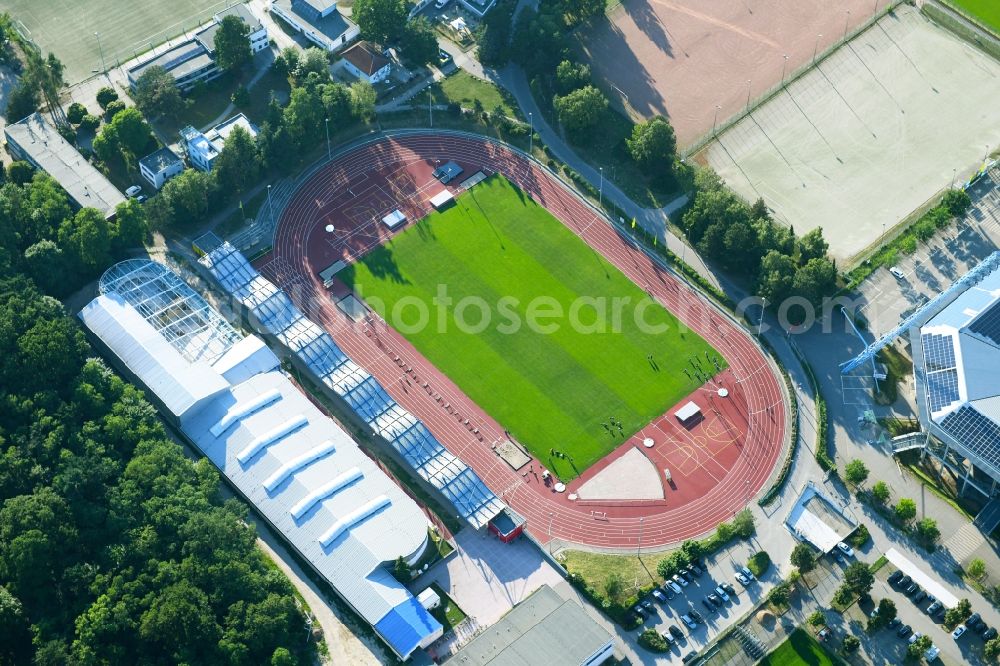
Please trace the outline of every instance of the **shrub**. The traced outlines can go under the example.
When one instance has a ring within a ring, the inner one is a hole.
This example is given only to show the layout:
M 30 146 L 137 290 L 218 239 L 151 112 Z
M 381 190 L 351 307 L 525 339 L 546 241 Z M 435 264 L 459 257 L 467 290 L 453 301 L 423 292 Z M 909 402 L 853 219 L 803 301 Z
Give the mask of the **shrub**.
M 816 627 L 825 625 L 826 621 L 824 613 L 820 610 L 816 610 L 809 616 L 807 620 L 810 625 Z
M 953 189 L 946 193 L 942 198 L 941 205 L 946 208 L 951 215 L 956 217 L 965 213 L 971 204 L 971 199 L 967 193 L 963 190 L 957 189 Z
M 668 644 L 661 634 L 654 629 L 650 628 L 642 632 L 639 637 L 638 642 L 641 646 L 653 652 L 662 653 L 668 651 Z
M 776 606 L 784 606 L 788 604 L 790 596 L 790 584 L 783 582 L 770 590 L 767 597 L 770 603 Z
M 986 573 L 986 564 L 982 559 L 976 558 L 969 563 L 967 570 L 967 574 L 972 578 L 976 580 L 982 579 Z
M 771 562 L 770 556 L 764 551 L 759 551 L 749 558 L 747 566 L 755 576 L 759 577 L 769 569 Z
M 849 539 L 851 545 L 856 548 L 862 548 L 871 539 L 870 534 L 867 528 L 864 524 L 860 524 L 856 531 L 853 533 Z
M 868 477 L 869 471 L 864 462 L 859 459 L 853 459 L 845 466 L 845 477 L 848 482 L 856 486 L 862 484 Z
M 842 648 L 845 653 L 852 653 L 856 651 L 860 646 L 860 640 L 856 637 L 852 635 L 848 635 L 843 639 L 842 644 Z
M 871 488 L 871 494 L 874 500 L 879 504 L 884 505 L 888 502 L 890 495 L 890 491 L 888 485 L 883 481 L 879 481 Z
M 930 518 L 924 518 L 917 523 L 916 528 L 916 533 L 918 538 L 922 544 L 928 547 L 932 547 L 934 543 L 936 543 L 940 536 L 940 531 L 935 520 Z
M 794 548 L 790 556 L 790 561 L 799 571 L 804 572 L 812 570 L 816 564 L 816 560 L 814 552 L 811 546 L 806 543 L 799 543 Z
M 944 618 L 944 624 L 951 631 L 954 627 L 965 620 L 971 613 L 971 604 L 968 599 L 961 599 L 955 607 L 946 611 Z
M 103 87 L 97 92 L 96 99 L 101 108 L 106 110 L 110 103 L 119 99 L 117 92 L 112 87 L 106 86 Z
M 22 185 L 31 181 L 35 172 L 34 168 L 29 162 L 17 160 L 11 163 L 7 170 L 7 176 L 10 181 L 18 185 Z
M 844 607 L 851 603 L 855 597 L 854 591 L 845 583 L 837 589 L 833 597 L 833 601 L 839 606 Z
M 117 113 L 127 108 L 126 104 L 122 101 L 116 99 L 108 104 L 105 110 L 105 120 L 108 121 L 112 120 Z
M 79 131 L 95 131 L 101 122 L 100 117 L 90 114 L 86 114 L 81 120 L 78 127 Z
M 248 89 L 244 86 L 240 84 L 234 91 L 231 97 L 231 101 L 236 107 L 245 108 L 249 106 L 251 99 Z
M 906 523 L 913 519 L 916 515 L 916 504 L 911 498 L 901 498 L 894 508 L 895 515 L 900 521 Z
M 68 107 L 66 115 L 69 122 L 73 124 L 79 124 L 87 113 L 86 107 L 82 104 L 78 102 L 74 102 Z
M 752 514 L 748 509 L 744 509 L 735 516 L 732 522 L 732 526 L 735 534 L 744 539 L 750 538 L 755 532 L 755 522 Z

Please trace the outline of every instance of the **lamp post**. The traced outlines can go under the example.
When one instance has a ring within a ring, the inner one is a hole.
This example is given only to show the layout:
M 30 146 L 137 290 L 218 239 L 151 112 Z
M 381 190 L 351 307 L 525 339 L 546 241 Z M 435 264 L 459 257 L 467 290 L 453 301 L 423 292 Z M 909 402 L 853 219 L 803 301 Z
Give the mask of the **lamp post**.
M 846 12 L 845 25 L 844 36 L 845 40 L 847 35 L 849 25 L 850 15 L 850 11 L 849 8 Z
M 822 38 L 822 34 L 821 33 L 817 35 L 817 36 L 814 47 L 813 62 L 815 64 L 816 59 L 818 51 L 818 43 L 821 38 Z
M 274 225 L 273 212 L 273 207 L 271 197 L 271 186 L 269 183 L 267 186 L 267 195 L 269 211 L 269 215 L 272 229 Z
M 332 157 L 329 130 L 329 118 L 325 119 L 326 136 L 328 151 L 328 162 Z
M 751 89 L 751 81 L 749 78 L 747 81 L 747 99 L 746 108 L 748 112 L 749 110 L 750 101 Z
M 956 177 L 957 177 L 957 168 L 953 168 L 953 177 L 951 183 L 950 189 L 954 189 Z
M 549 538 L 548 540 L 549 554 L 551 557 L 552 526 L 553 513 L 549 512 L 549 519 L 548 534 Z
M 716 105 L 715 108 L 715 113 L 713 123 L 713 136 L 715 135 L 716 131 L 718 114 L 721 109 L 721 105 Z
M 533 150 L 533 116 L 532 112 L 529 112 L 529 155 L 531 155 Z
M 764 317 L 767 303 L 766 298 L 763 298 L 761 307 L 760 316 L 758 324 L 758 329 L 757 336 L 759 340 L 761 334 L 763 322 Z
M 789 57 L 786 53 L 783 56 L 783 65 L 781 81 L 784 87 L 785 73 L 786 75 L 787 64 Z
M 94 35 L 97 40 L 99 48 L 101 60 L 102 69 L 102 73 L 105 73 L 107 70 L 103 53 L 103 48 L 100 39 L 99 33 L 95 31 Z
M 603 208 L 603 167 L 600 167 L 600 176 L 599 199 L 599 205 Z
M 643 524 L 644 517 L 639 517 L 639 531 L 637 549 L 637 557 L 639 557 L 641 553 L 641 540 L 642 536 Z

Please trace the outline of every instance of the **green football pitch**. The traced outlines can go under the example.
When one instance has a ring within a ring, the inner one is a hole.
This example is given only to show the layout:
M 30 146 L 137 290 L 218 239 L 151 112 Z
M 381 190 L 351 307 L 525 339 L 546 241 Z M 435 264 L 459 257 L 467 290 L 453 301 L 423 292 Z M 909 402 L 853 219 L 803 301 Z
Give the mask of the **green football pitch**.
M 837 666 L 845 662 L 834 658 L 809 634 L 801 628 L 797 628 L 791 634 L 776 650 L 760 662 L 760 666 Z
M 564 481 L 576 476 L 700 385 L 683 372 L 692 357 L 717 356 L 702 337 L 678 325 L 678 320 L 568 229 L 503 178 L 495 175 L 459 197 L 451 208 L 433 213 L 337 275 L 441 371 Z M 553 459 L 550 450 L 566 453 L 567 459 Z M 443 285 L 451 302 L 437 298 Z M 559 311 L 564 315 L 544 318 L 535 315 Z M 613 418 L 624 427 L 604 428 Z M 426 311 L 426 325 L 421 326 L 420 307 Z
M 970 15 L 976 18 L 983 24 L 991 28 L 994 34 L 1000 36 L 1000 2 L 997 0 L 947 0 L 952 4 L 960 8 Z
M 101 49 L 106 67 L 112 68 L 203 23 L 235 0 L 79 0 L 1 0 L 0 11 L 7 12 L 27 28 L 33 41 L 44 51 L 54 53 L 65 66 L 65 78 L 68 83 L 76 83 L 92 75 L 94 70 L 101 71 Z

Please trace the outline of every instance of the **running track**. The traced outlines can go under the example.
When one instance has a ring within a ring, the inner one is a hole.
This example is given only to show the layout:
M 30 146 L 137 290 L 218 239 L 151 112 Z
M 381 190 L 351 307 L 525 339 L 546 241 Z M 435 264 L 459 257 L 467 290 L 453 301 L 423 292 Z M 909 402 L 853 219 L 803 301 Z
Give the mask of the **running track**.
M 473 135 L 413 132 L 390 137 L 351 149 L 319 169 L 295 192 L 277 224 L 273 252 L 257 264 L 262 273 L 281 286 L 309 317 L 327 329 L 345 352 L 374 375 L 400 404 L 417 415 L 446 447 L 472 467 L 496 494 L 527 519 L 528 530 L 541 543 L 557 540 L 606 549 L 658 548 L 705 534 L 744 507 L 766 485 L 785 446 L 786 413 L 781 385 L 765 355 L 746 332 L 675 275 L 663 269 L 541 166 L 507 147 Z M 317 274 L 331 263 L 331 251 L 349 261 L 383 241 L 387 234 L 378 223 L 336 231 L 344 236 L 336 247 L 329 242 L 323 227 L 331 220 L 325 208 L 339 198 L 366 197 L 361 193 L 382 182 L 377 191 L 397 193 L 394 203 L 414 221 L 427 212 L 426 192 L 434 162 L 454 160 L 466 167 L 465 177 L 477 168 L 502 173 L 669 309 L 682 323 L 706 339 L 729 363 L 730 414 L 734 423 L 742 421 L 747 433 L 735 445 L 740 453 L 723 477 L 699 497 L 678 506 L 667 502 L 574 502 L 510 467 L 491 451 L 490 443 L 500 439 L 505 431 L 393 330 L 380 321 L 356 323 L 339 310 Z M 412 195 L 409 199 L 384 178 L 405 171 L 411 175 Z M 479 435 L 472 433 L 466 419 L 479 426 Z

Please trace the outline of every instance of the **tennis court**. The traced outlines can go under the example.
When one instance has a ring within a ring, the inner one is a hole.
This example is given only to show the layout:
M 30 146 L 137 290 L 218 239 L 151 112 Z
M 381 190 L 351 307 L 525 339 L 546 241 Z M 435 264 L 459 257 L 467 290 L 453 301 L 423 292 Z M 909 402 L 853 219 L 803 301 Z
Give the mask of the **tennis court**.
M 3 0 L 1 8 L 26 27 L 32 40 L 44 51 L 54 53 L 65 66 L 65 80 L 71 84 L 84 80 L 101 69 L 101 47 L 108 69 L 202 23 L 228 5 L 234 4 L 233 0 L 66 0 Z
M 929 21 L 916 9 L 904 4 L 829 57 L 710 144 L 700 155 L 739 193 L 750 201 L 762 197 L 778 218 L 802 233 L 822 226 L 834 257 L 846 263 L 954 180 L 980 166 L 986 152 L 1000 144 L 1000 63 Z

